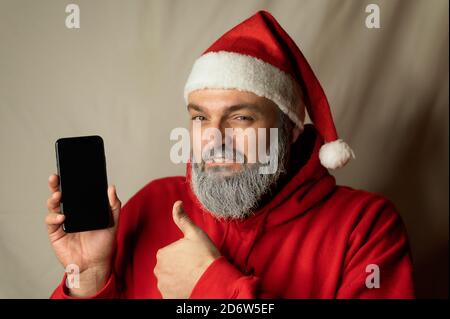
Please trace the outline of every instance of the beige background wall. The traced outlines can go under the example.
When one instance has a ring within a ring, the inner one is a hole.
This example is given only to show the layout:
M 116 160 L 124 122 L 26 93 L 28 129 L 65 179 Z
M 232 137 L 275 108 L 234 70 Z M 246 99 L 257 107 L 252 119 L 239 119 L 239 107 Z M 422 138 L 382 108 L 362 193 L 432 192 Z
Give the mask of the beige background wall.
M 55 169 L 54 141 L 61 136 L 100 134 L 105 139 L 110 183 L 116 184 L 121 198 L 124 202 L 147 182 L 157 177 L 184 173 L 184 167 L 169 162 L 170 129 L 188 124 L 182 97 L 183 86 L 194 59 L 221 34 L 259 9 L 269 9 L 300 46 L 314 68 L 328 95 L 339 133 L 353 146 L 358 158 L 336 175 L 339 183 L 385 194 L 396 204 L 408 228 L 416 266 L 418 297 L 448 297 L 448 100 L 448 1 L 370 0 L 199 1 L 142 1 L 134 0 L 122 1 L 0 0 L 0 298 L 46 298 L 60 281 L 63 272 L 48 244 L 43 220 L 46 213 L 47 178 Z M 71 2 L 79 4 L 81 11 L 81 29 L 72 31 L 65 27 L 65 6 Z M 381 7 L 381 29 L 366 29 L 365 24 L 365 5 L 376 2 Z

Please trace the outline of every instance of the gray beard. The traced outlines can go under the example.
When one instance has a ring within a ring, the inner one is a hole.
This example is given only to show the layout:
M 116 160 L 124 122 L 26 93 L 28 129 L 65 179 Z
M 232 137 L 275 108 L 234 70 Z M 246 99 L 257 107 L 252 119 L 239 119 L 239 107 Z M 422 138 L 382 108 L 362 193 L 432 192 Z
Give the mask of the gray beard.
M 204 171 L 202 165 L 197 163 L 192 162 L 191 187 L 193 191 L 203 206 L 217 218 L 222 219 L 244 219 L 253 214 L 258 207 L 263 197 L 271 192 L 282 174 L 286 172 L 287 164 L 289 140 L 289 132 L 288 127 L 282 122 L 278 135 L 278 167 L 276 172 L 272 174 L 259 174 L 259 168 L 267 165 L 258 163 L 252 164 L 242 163 L 242 170 L 236 173 L 225 175 L 219 174 L 219 170 L 211 172 Z

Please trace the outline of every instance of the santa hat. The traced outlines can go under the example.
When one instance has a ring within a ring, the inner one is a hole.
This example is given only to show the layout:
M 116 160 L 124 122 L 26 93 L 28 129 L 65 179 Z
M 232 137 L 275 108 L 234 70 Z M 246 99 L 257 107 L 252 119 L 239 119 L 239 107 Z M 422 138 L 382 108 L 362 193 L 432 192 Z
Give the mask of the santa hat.
M 325 168 L 334 169 L 344 166 L 354 155 L 352 149 L 342 140 L 338 138 L 327 99 L 321 86 L 304 56 L 296 44 L 270 13 L 264 11 L 260 11 L 236 26 L 222 36 L 207 49 L 195 62 L 184 89 L 184 98 L 187 104 L 189 94 L 193 91 L 200 89 L 236 89 L 253 93 L 271 100 L 302 130 L 305 117 L 305 106 L 311 120 L 325 143 L 321 147 L 319 153 L 320 162 Z

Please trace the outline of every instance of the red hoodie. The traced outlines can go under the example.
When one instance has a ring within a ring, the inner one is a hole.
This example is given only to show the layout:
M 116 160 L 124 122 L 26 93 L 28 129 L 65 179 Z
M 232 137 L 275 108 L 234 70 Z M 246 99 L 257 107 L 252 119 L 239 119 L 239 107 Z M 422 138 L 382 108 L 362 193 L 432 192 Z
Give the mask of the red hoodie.
M 392 203 L 380 195 L 344 186 L 337 186 L 334 177 L 319 163 L 318 152 L 323 142 L 313 126 L 308 124 L 295 146 L 301 162 L 300 168 L 290 175 L 289 179 L 273 197 L 252 216 L 242 221 L 219 221 L 202 208 L 190 187 L 190 165 L 186 177 L 169 177 L 152 181 L 131 198 L 122 209 L 117 234 L 117 247 L 112 274 L 104 287 L 92 298 L 161 298 L 153 272 L 156 262 L 156 251 L 181 238 L 182 234 L 172 220 L 172 207 L 175 201 L 182 200 L 186 211 L 193 221 L 207 233 L 222 255 L 211 264 L 199 279 L 191 294 L 192 298 L 413 298 L 412 263 L 406 231 L 400 217 Z M 365 279 L 373 274 L 372 263 L 378 266 L 380 278 L 379 288 L 367 288 Z M 51 298 L 69 298 L 65 284 L 65 278 L 52 294 Z

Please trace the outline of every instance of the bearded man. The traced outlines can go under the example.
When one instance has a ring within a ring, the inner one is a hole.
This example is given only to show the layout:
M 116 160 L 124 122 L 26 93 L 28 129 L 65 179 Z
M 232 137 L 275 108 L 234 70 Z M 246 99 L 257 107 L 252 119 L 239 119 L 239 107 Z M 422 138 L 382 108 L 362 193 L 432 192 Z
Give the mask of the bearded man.
M 223 35 L 197 59 L 186 84 L 184 94 L 191 122 L 192 153 L 185 176 L 163 178 L 150 182 L 122 207 L 113 186 L 108 189 L 110 204 L 115 220 L 115 227 L 73 234 L 65 233 L 61 226 L 64 220 L 59 209 L 61 194 L 58 190 L 58 176 L 50 175 L 47 223 L 51 244 L 64 267 L 75 263 L 80 269 L 79 287 L 65 285 L 67 275 L 53 293 L 52 298 L 355 298 L 410 298 L 414 296 L 411 258 L 406 231 L 394 205 L 381 195 L 336 185 L 335 179 L 327 170 L 344 166 L 355 155 L 349 146 L 338 138 L 326 97 L 318 81 L 299 48 L 270 13 L 261 10 Z M 254 130 L 258 142 L 266 132 L 266 146 L 275 146 L 269 161 L 275 171 L 261 174 L 261 169 L 267 166 L 261 158 L 263 144 L 258 144 L 257 156 L 248 135 L 244 143 L 235 143 L 239 133 L 231 137 L 233 143 L 227 143 L 226 129 Z M 213 128 L 222 134 L 218 137 L 194 141 L 193 126 L 199 126 L 202 133 Z M 306 110 L 313 123 L 304 125 Z M 277 128 L 277 138 L 269 128 Z

